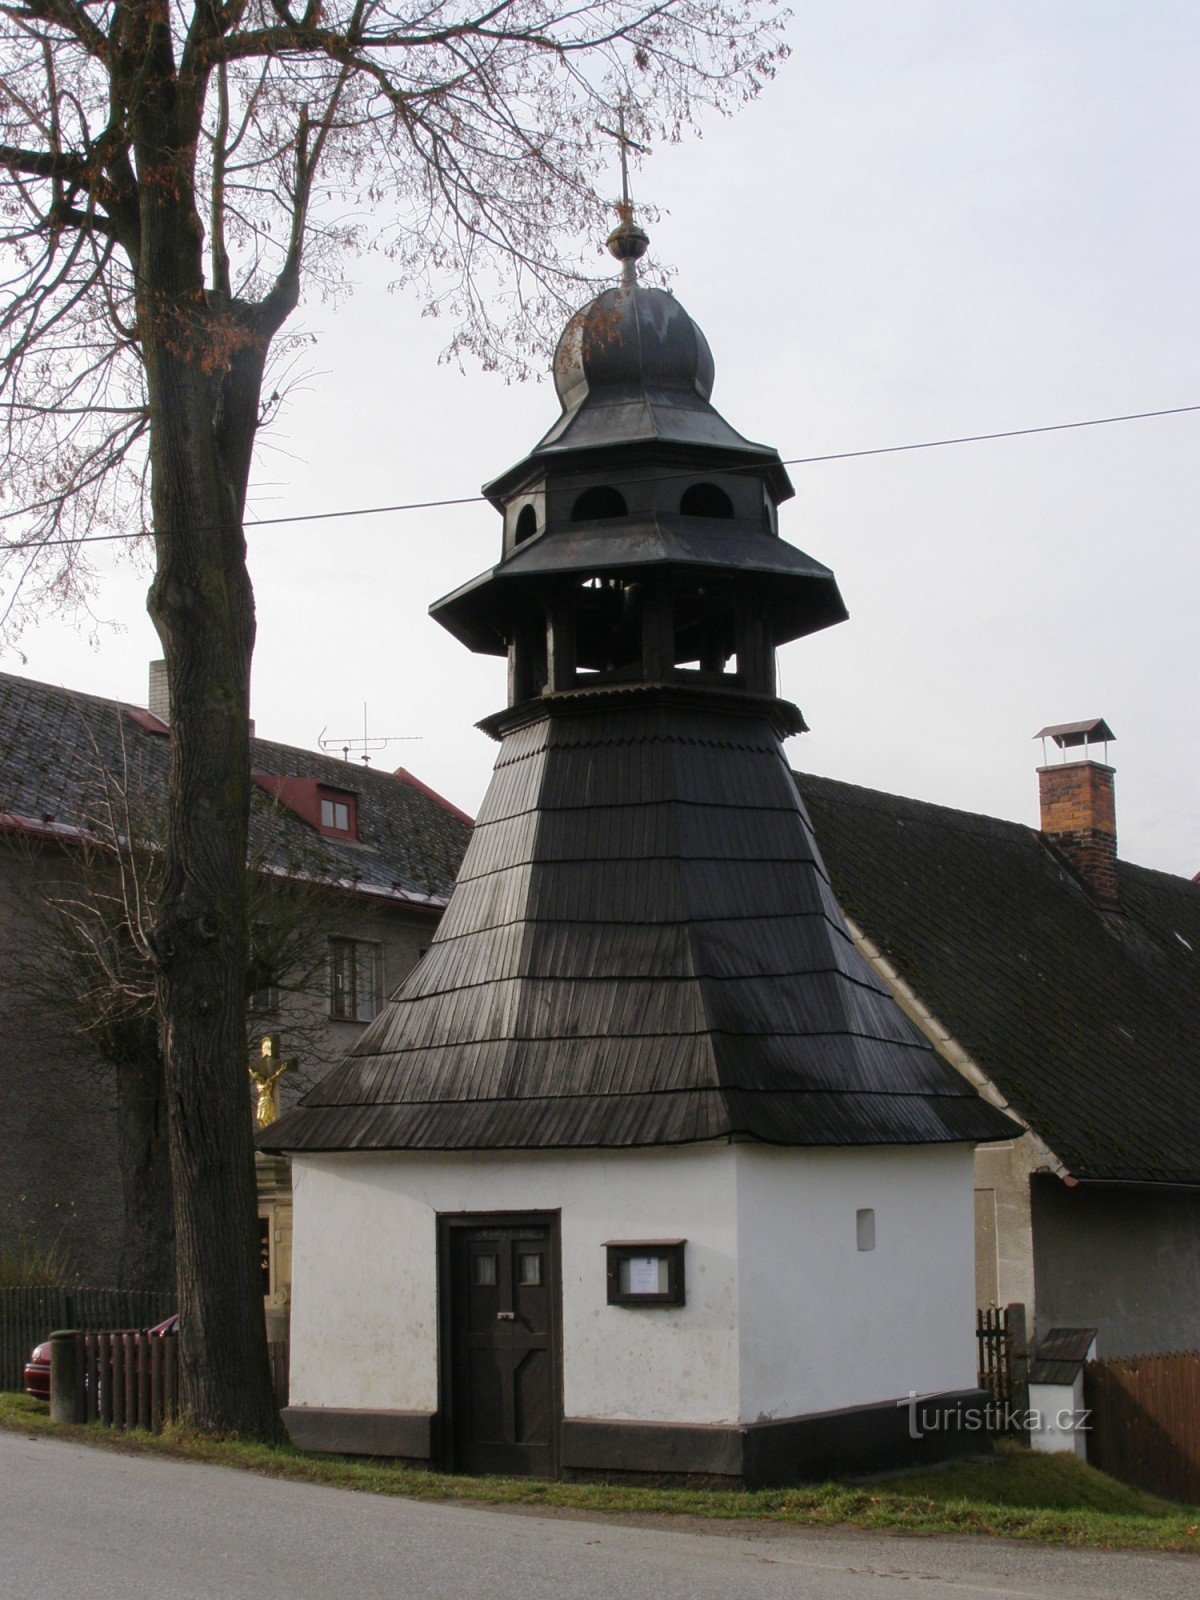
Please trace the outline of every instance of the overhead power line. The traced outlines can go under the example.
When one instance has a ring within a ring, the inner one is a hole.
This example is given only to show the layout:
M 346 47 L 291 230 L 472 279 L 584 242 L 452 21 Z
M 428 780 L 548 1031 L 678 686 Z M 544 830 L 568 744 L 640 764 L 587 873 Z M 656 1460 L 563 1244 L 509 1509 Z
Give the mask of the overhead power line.
M 976 434 L 784 459 L 783 466 L 802 466 L 1025 437 L 1198 412 L 1200 403 L 1168 408 Z M 243 520 L 243 529 L 261 528 L 428 510 L 483 503 L 485 496 L 478 494 L 429 500 L 376 505 Z M 125 541 L 150 536 L 150 529 L 132 532 L 58 537 L 27 541 L 16 541 L 0 546 L 0 553 L 71 545 Z M 186 530 L 192 532 L 218 531 L 218 524 L 194 524 Z M 761 462 L 721 470 L 726 471 L 761 471 Z M 613 484 L 627 487 L 647 479 L 617 478 Z M 694 476 L 694 472 L 676 474 L 681 478 Z M 17 516 L 20 512 L 10 512 L 5 517 Z

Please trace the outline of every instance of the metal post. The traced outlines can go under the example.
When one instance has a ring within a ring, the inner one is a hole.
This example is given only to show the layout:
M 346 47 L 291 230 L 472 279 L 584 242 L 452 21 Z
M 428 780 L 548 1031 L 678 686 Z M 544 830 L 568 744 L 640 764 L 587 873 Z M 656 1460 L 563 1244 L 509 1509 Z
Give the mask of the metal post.
M 50 1333 L 50 1418 L 53 1423 L 74 1424 L 80 1420 L 79 1393 L 77 1379 L 77 1349 L 80 1336 L 76 1330 L 61 1330 Z

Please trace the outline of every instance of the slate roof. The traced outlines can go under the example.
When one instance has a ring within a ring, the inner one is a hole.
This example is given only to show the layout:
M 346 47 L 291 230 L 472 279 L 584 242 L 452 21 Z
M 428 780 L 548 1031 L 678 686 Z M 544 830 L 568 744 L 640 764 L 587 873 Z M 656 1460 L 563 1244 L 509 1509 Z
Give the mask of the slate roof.
M 840 904 L 1076 1179 L 1200 1183 L 1200 884 L 1124 862 L 1117 864 L 1123 916 L 1098 911 L 1070 869 L 1035 829 L 798 773 Z
M 695 691 L 648 688 L 555 695 L 514 713 L 451 901 L 424 959 L 341 1064 L 268 1131 L 263 1147 L 286 1150 L 607 1147 L 676 1144 L 735 1136 L 796 1146 L 982 1141 L 1013 1136 L 1014 1126 L 941 1061 L 858 953 L 848 935 L 767 708 L 723 708 Z
M 357 795 L 359 843 L 324 838 L 283 805 L 273 804 L 256 785 L 252 792 L 252 857 L 285 874 L 300 871 L 336 886 L 392 902 L 441 908 L 446 902 L 470 832 L 469 819 L 407 774 L 398 776 L 299 748 L 256 738 L 251 743 L 252 771 L 304 777 Z M 99 793 L 98 766 L 114 776 L 127 771 L 129 788 L 153 798 L 165 791 L 169 739 L 144 708 L 0 673 L 0 815 L 51 837 L 66 837 L 87 823 L 87 812 Z

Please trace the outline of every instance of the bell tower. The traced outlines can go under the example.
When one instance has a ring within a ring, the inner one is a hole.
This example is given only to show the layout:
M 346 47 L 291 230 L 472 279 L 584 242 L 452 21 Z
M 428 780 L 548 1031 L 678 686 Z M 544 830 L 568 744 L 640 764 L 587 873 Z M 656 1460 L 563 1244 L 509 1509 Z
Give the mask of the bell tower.
M 775 701 L 774 651 L 779 645 L 846 619 L 833 573 L 778 537 L 778 506 L 795 492 L 777 451 L 739 435 L 710 404 L 715 367 L 705 336 L 673 295 L 638 282 L 635 267 L 650 242 L 627 212 L 607 243 L 623 269 L 623 279 L 571 318 L 557 346 L 553 369 L 562 415 L 527 456 L 485 487 L 485 495 L 504 517 L 501 557 L 495 567 L 432 606 L 432 615 L 473 651 L 508 656 L 510 711 L 547 695 L 595 693 L 641 686 L 716 694 L 726 703 Z M 803 731 L 798 710 L 775 702 L 780 733 Z
M 779 538 L 777 508 L 793 491 L 777 451 L 741 437 L 712 406 L 713 361 L 703 334 L 673 296 L 636 280 L 647 239 L 625 208 L 609 244 L 623 276 L 570 320 L 554 356 L 560 415 L 536 447 L 484 491 L 504 519 L 497 564 L 432 607 L 433 616 L 473 650 L 508 659 L 508 704 L 482 725 L 499 743 L 495 769 L 451 897 L 426 954 L 341 1063 L 263 1136 L 263 1146 L 291 1152 L 298 1177 L 298 1280 L 316 1287 L 295 1302 L 290 1426 L 302 1442 L 505 1472 L 659 1472 L 760 1484 L 961 1448 L 958 1417 L 976 1405 L 970 1224 L 973 1145 L 1012 1137 L 1016 1126 L 938 1056 L 852 939 L 780 741 L 805 724 L 775 690 L 775 648 L 846 617 L 832 572 Z M 909 1398 L 938 1419 L 912 1433 Z

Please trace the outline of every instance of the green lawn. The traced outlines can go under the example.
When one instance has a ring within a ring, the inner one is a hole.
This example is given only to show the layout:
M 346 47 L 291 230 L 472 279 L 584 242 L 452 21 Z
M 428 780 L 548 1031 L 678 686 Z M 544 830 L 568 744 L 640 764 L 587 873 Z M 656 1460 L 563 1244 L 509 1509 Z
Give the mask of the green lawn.
M 161 1436 L 122 1433 L 99 1426 L 55 1428 L 44 1404 L 13 1394 L 0 1394 L 0 1429 L 68 1438 L 106 1448 L 212 1463 L 268 1475 L 374 1493 L 429 1500 L 538 1506 L 615 1515 L 663 1515 L 931 1533 L 982 1534 L 1073 1545 L 1200 1552 L 1200 1510 L 1181 1507 L 1128 1487 L 1068 1457 L 1036 1455 L 1013 1445 L 1001 1446 L 994 1459 L 872 1482 L 850 1481 L 765 1491 L 705 1490 L 453 1476 L 390 1463 L 362 1461 L 231 1441 L 215 1441 L 177 1431 Z

